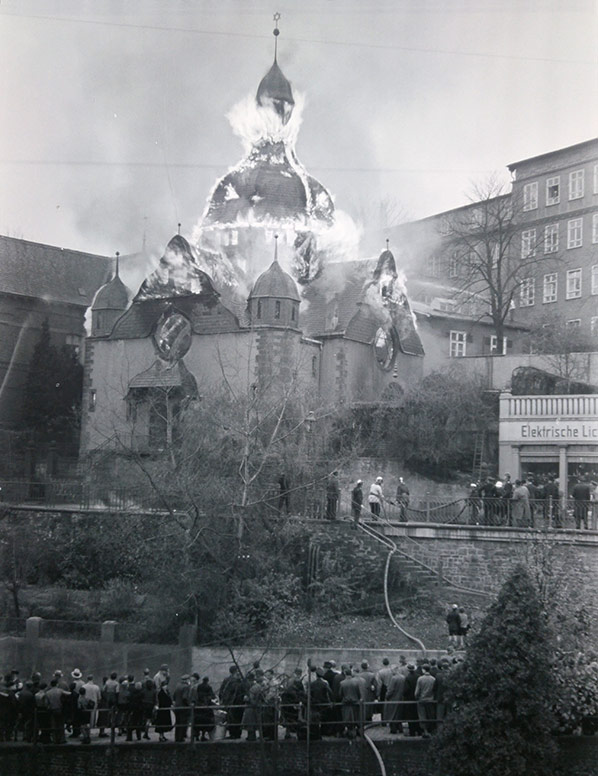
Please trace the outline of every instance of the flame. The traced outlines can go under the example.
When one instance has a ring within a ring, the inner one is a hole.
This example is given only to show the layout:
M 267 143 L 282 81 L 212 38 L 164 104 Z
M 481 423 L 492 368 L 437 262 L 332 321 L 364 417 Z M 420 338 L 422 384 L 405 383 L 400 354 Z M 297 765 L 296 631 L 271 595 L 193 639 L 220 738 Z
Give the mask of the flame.
M 275 142 L 283 142 L 290 148 L 294 149 L 302 119 L 302 114 L 305 104 L 305 96 L 301 93 L 294 93 L 295 105 L 286 125 L 282 120 L 279 114 L 268 104 L 261 106 L 257 104 L 254 95 L 250 94 L 234 105 L 228 113 L 227 117 L 234 133 L 243 143 L 245 152 L 249 153 L 258 142 L 265 139 Z

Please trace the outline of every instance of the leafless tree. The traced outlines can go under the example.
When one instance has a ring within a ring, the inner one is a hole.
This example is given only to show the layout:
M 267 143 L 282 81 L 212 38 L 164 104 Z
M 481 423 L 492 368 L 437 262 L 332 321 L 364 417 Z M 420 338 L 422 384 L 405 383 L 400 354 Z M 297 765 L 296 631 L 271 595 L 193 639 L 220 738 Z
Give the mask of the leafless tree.
M 447 217 L 441 226 L 446 261 L 448 265 L 448 276 L 454 280 L 455 296 L 463 307 L 478 318 L 491 318 L 498 344 L 504 342 L 506 321 L 518 302 L 524 299 L 526 283 L 540 263 L 545 267 L 549 258 L 551 264 L 559 259 L 555 249 L 544 255 L 544 233 L 540 236 L 535 229 L 526 229 L 522 219 L 523 205 L 495 176 L 473 187 L 470 198 L 472 204 Z

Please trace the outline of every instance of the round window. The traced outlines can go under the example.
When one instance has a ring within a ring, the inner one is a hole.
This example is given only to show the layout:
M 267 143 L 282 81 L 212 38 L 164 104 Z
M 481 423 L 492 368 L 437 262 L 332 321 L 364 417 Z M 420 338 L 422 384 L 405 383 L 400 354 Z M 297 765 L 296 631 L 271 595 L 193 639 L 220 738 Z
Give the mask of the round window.
M 395 354 L 395 343 L 392 329 L 387 329 L 380 327 L 375 334 L 374 343 L 374 350 L 376 359 L 379 366 L 383 369 L 388 370 L 392 365 Z
M 191 325 L 187 318 L 178 313 L 172 313 L 164 316 L 158 323 L 154 337 L 155 344 L 161 357 L 169 361 L 175 361 L 183 357 L 189 349 L 191 344 Z

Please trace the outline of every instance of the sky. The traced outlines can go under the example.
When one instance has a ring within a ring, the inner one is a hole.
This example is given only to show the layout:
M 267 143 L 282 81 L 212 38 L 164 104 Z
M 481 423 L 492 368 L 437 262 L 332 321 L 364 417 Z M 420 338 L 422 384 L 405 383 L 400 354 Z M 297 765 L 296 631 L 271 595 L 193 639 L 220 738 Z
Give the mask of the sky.
M 306 101 L 297 146 L 298 159 L 332 192 L 337 206 L 368 227 L 377 221 L 381 203 L 403 217 L 419 218 L 466 203 L 473 185 L 497 171 L 508 185 L 507 164 L 598 136 L 598 4 L 592 0 L 274 0 L 271 4 L 258 0 L 0 0 L 0 234 L 105 255 L 139 252 L 144 240 L 149 250 L 161 250 L 178 229 L 188 237 L 201 216 L 212 185 L 245 154 L 226 117 L 233 105 L 254 92 L 273 60 L 273 13 L 281 13 L 278 62 L 295 89 L 303 93 Z

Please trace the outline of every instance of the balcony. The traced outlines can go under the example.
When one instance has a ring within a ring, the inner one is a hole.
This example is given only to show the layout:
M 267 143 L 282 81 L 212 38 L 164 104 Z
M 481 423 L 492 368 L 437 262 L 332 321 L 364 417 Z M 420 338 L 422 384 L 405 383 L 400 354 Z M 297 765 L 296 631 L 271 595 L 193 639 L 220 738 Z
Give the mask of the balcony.
M 502 420 L 525 418 L 557 418 L 594 419 L 598 424 L 598 395 L 565 395 L 543 396 L 523 396 L 513 397 L 507 394 L 501 397 L 501 403 L 500 416 Z

